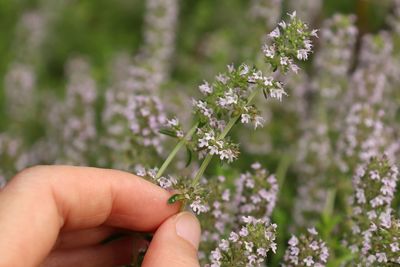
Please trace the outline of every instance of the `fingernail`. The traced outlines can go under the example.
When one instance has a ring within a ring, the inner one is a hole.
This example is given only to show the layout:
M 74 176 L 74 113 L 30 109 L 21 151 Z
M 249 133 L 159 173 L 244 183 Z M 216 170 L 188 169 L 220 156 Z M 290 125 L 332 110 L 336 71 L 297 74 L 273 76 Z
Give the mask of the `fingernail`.
M 191 243 L 197 250 L 199 245 L 200 239 L 201 230 L 200 225 L 196 217 L 190 213 L 188 212 L 183 212 L 177 216 L 176 227 L 176 229 L 177 235 L 184 239 L 190 243 Z

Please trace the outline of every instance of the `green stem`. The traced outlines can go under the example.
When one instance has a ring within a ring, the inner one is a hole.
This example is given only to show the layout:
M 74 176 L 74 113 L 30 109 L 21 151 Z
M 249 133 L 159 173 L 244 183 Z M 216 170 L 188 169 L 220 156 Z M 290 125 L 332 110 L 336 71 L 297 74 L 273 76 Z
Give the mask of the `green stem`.
M 194 133 L 198 127 L 198 123 L 196 123 L 187 133 L 177 144 L 173 150 L 171 152 L 158 171 L 156 175 L 156 179 L 160 178 L 163 174 L 172 161 L 175 157 L 178 152 L 186 142 Z
M 203 176 L 204 172 L 208 166 L 213 156 L 214 155 L 208 154 L 205 158 L 201 165 L 192 182 L 192 186 L 193 186 L 199 182 L 201 177 Z M 217 138 L 217 140 L 220 140 L 226 137 L 226 136 L 230 131 L 233 127 L 242 114 L 239 114 L 230 120 L 226 126 L 223 131 Z M 248 99 L 248 101 L 246 105 L 249 105 L 257 94 L 258 92 L 256 88 L 250 95 Z
M 284 154 L 279 163 L 276 172 L 276 177 L 278 181 L 279 188 L 283 188 L 283 185 L 287 176 L 287 172 L 291 163 L 293 159 L 293 153 L 290 153 L 294 150 L 293 149 L 289 149 L 288 152 L 284 153 Z

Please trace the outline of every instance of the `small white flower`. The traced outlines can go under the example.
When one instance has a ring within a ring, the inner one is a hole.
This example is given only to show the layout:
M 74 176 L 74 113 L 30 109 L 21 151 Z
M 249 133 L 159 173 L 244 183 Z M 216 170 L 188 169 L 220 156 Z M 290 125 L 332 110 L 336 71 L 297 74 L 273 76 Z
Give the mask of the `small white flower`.
M 220 158 L 222 160 L 227 159 L 228 162 L 232 162 L 235 158 L 236 160 L 236 156 L 232 150 L 228 149 L 224 149 L 219 152 Z
M 239 240 L 239 235 L 234 232 L 231 232 L 229 238 L 229 240 L 235 243 Z
M 205 95 L 210 94 L 213 92 L 213 87 L 209 85 L 209 83 L 205 81 L 204 82 L 203 84 L 199 86 L 199 90 Z
M 212 145 L 208 147 L 209 151 L 210 154 L 212 155 L 216 155 L 220 153 L 219 149 L 216 145 Z
M 257 256 L 253 254 L 252 254 L 248 256 L 248 261 L 249 265 L 247 266 L 251 267 L 249 266 L 254 266 L 255 262 L 256 264 Z
M 312 257 L 313 256 L 308 256 L 307 258 L 303 259 L 303 261 L 306 265 L 307 266 L 312 266 L 314 265 L 314 261 Z
M 245 242 L 245 247 L 247 251 L 252 252 L 254 245 L 254 243 L 253 242 L 249 242 L 245 241 L 244 244 Z
M 270 245 L 271 249 L 273 253 L 276 253 L 277 248 L 277 244 L 274 242 L 273 241 Z
M 245 64 L 244 64 L 240 67 L 242 67 L 240 73 L 241 76 L 245 75 L 249 73 L 249 66 Z
M 277 27 L 268 35 L 272 38 L 276 38 L 280 36 L 280 31 L 278 27 Z
M 241 115 L 241 123 L 247 123 L 245 124 L 249 123 L 249 122 L 251 118 L 252 117 L 248 114 L 245 113 Z
M 199 140 L 198 146 L 199 148 L 208 147 L 209 143 L 209 141 L 204 137 L 200 139 Z
M 219 248 L 223 251 L 227 251 L 229 247 L 229 242 L 227 240 L 223 239 L 222 239 L 219 245 Z
M 145 168 L 141 166 L 137 166 L 136 169 L 136 175 L 140 176 L 141 177 L 145 177 L 147 173 Z
M 289 58 L 284 56 L 285 57 L 281 57 L 280 60 L 280 64 L 284 66 L 287 66 L 289 62 Z
M 246 227 L 242 227 L 240 231 L 239 230 L 239 235 L 243 237 L 246 237 L 249 233 L 247 228 Z
M 308 228 L 307 231 L 312 235 L 318 235 L 318 233 L 314 227 L 312 228 Z
M 244 223 L 249 224 L 254 222 L 254 217 L 250 216 L 243 216 L 242 219 Z
M 274 98 L 280 100 L 278 101 L 282 101 L 282 99 L 284 95 L 286 96 L 288 95 L 284 90 L 283 88 L 279 88 L 275 89 L 275 88 L 270 90 L 270 94 L 269 94 L 271 98 Z
M 290 67 L 293 72 L 297 74 L 300 69 L 297 65 L 291 62 Z
M 318 33 L 319 30 L 318 29 L 314 29 L 313 31 L 312 29 L 311 36 L 317 37 L 315 38 L 319 38 Z
M 267 86 L 272 86 L 273 84 L 273 78 L 271 77 L 264 77 L 264 85 Z
M 213 261 L 217 261 L 221 260 L 222 256 L 220 251 L 218 248 L 216 249 L 215 250 L 211 252 L 211 258 Z
M 387 258 L 386 253 L 382 253 L 384 252 L 380 253 L 376 253 L 377 261 L 381 263 L 385 263 L 387 262 Z
M 261 164 L 258 162 L 256 162 L 252 164 L 251 167 L 252 169 L 257 170 L 261 168 Z
M 225 189 L 222 194 L 222 200 L 227 201 L 231 200 L 230 199 L 230 191 L 229 189 Z
M 319 249 L 319 247 L 318 242 L 314 240 L 310 245 L 309 245 L 311 249 L 315 251 Z
M 285 21 L 282 21 L 277 24 L 283 29 L 286 29 L 287 26 Z
M 178 126 L 179 125 L 179 121 L 176 117 L 174 118 L 173 118 L 167 121 L 167 126 L 172 127 Z
M 258 255 L 263 256 L 261 257 L 266 257 L 267 253 L 267 250 L 263 248 L 258 248 L 257 251 Z
M 391 251 L 395 253 L 400 251 L 399 243 L 395 242 L 390 244 Z
M 274 58 L 275 54 L 275 50 L 274 46 L 269 46 L 265 45 L 263 48 L 264 55 L 268 58 Z
M 301 49 L 297 51 L 297 58 L 300 60 L 307 60 L 308 58 L 308 54 L 307 50 L 303 49 Z
M 265 121 L 263 117 L 260 116 L 256 116 L 254 119 L 254 126 L 256 130 L 258 127 L 262 127 L 264 123 L 264 121 Z
M 390 209 L 386 209 L 386 211 L 380 214 L 379 218 L 380 220 L 381 226 L 385 227 L 386 228 L 390 228 L 391 226 L 391 211 Z
M 292 19 L 293 20 L 296 16 L 296 11 L 291 12 L 293 13 L 288 13 L 288 14 L 291 20 Z
M 208 205 L 204 204 L 199 196 L 196 196 L 196 198 L 190 205 L 190 206 L 193 211 L 194 212 L 199 215 L 200 213 L 204 213 L 208 211 L 209 211 L 209 209 Z
M 234 65 L 232 64 L 230 64 L 226 67 L 228 67 L 228 72 L 231 73 L 235 70 Z
M 293 235 L 290 239 L 288 243 L 290 246 L 297 246 L 298 242 L 299 242 L 297 237 Z
M 370 178 L 373 180 L 380 180 L 380 176 L 378 172 L 379 171 L 373 170 L 375 171 L 370 171 Z
M 221 82 L 221 83 L 226 84 L 229 79 L 226 75 L 220 74 L 218 75 L 217 75 L 216 79 Z

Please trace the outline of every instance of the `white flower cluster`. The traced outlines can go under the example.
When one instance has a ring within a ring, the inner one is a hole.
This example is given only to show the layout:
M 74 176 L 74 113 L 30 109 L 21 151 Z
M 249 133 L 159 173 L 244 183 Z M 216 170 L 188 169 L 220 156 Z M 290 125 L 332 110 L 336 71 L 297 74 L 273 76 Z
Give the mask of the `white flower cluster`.
M 5 77 L 4 90 L 6 95 L 7 102 L 9 115 L 13 117 L 14 119 L 19 121 L 25 117 L 33 112 L 34 96 L 36 84 L 36 75 L 31 65 L 20 63 L 14 63 L 10 68 L 7 73 Z
M 31 10 L 23 14 L 22 15 L 17 25 L 17 38 L 20 43 L 16 45 L 22 46 L 21 52 L 24 54 L 18 56 L 27 56 L 31 58 L 36 56 L 34 54 L 38 52 L 45 41 L 48 30 L 49 23 L 48 19 L 48 15 L 43 8 L 43 10 L 37 9 L 39 10 Z
M 206 214 L 202 217 L 203 224 L 202 245 L 200 249 L 201 253 L 200 256 L 203 261 L 210 256 L 210 249 L 215 247 L 221 239 L 226 238 L 226 233 L 230 231 L 240 229 L 255 218 L 266 222 L 270 221 L 270 217 L 277 201 L 278 185 L 277 181 L 274 175 L 270 175 L 258 162 L 251 165 L 252 171 L 242 174 L 236 179 L 234 188 L 230 189 L 228 184 L 230 183 L 226 177 L 222 176 L 218 176 L 215 180 L 215 184 L 211 182 L 208 186 L 214 189 L 208 195 L 213 200 L 210 204 L 210 212 Z M 241 267 L 246 265 L 237 265 Z
M 361 252 L 361 264 L 364 266 L 386 266 L 388 267 L 400 265 L 400 220 L 391 219 L 390 227 L 371 227 L 368 232 L 365 232 L 363 237 L 364 239 L 364 245 Z
M 292 236 L 288 243 L 289 246 L 285 253 L 283 267 L 321 267 L 326 266 L 329 257 L 329 253 L 328 249 L 326 245 L 318 236 L 318 232 L 313 228 L 309 228 L 307 235 L 301 235 L 300 237 Z
M 210 209 L 202 218 L 202 233 L 200 251 L 199 256 L 201 263 L 205 264 L 208 260 L 210 250 L 214 249 L 220 241 L 221 239 L 226 237 L 226 233 L 232 230 L 235 226 L 236 220 L 233 219 L 232 215 L 235 211 L 235 206 L 232 200 L 232 190 L 226 187 L 227 181 L 226 176 L 218 176 L 213 184 L 207 184 L 212 189 L 208 196 L 213 201 L 209 201 Z
M 103 114 L 103 124 L 107 132 L 102 142 L 111 152 L 110 159 L 105 161 L 112 162 L 113 168 L 129 169 L 130 162 L 134 161 L 144 163 L 152 157 L 157 158 L 162 151 L 161 144 L 163 137 L 157 136 L 159 131 L 165 124 L 167 120 L 163 105 L 158 97 L 161 85 L 168 79 L 170 60 L 174 50 L 175 34 L 178 10 L 177 0 L 147 0 L 146 5 L 146 12 L 144 26 L 144 43 L 135 58 L 133 64 L 130 58 L 126 59 L 118 68 L 119 72 L 115 76 L 113 85 L 106 93 L 106 102 Z M 152 148 L 156 155 L 147 156 L 142 154 L 143 147 Z M 135 155 L 126 156 L 133 151 Z M 135 144 L 130 144 L 133 138 Z M 156 163 L 151 161 L 150 165 Z
M 184 132 L 183 132 L 181 124 L 178 118 L 177 117 L 173 117 L 175 118 L 169 119 L 167 120 L 166 127 L 172 130 L 172 133 L 178 138 L 183 138 L 184 136 Z
M 391 213 L 385 212 L 389 209 L 394 196 L 398 179 L 398 170 L 396 166 L 384 166 L 387 164 L 384 160 L 383 162 L 374 159 L 366 166 L 359 166 L 353 178 L 353 185 L 355 192 L 353 204 L 354 214 L 357 216 L 363 213 L 370 221 L 379 218 L 380 224 L 384 226 L 391 221 L 387 217 Z M 383 210 L 385 211 L 383 213 L 377 214 Z
M 196 196 L 194 200 L 189 205 L 193 212 L 197 214 L 198 215 L 202 213 L 208 212 L 210 209 L 210 208 L 205 202 L 204 204 L 204 199 L 199 196 Z
M 396 151 L 400 148 L 398 142 L 393 142 L 395 133 L 394 129 L 385 124 L 384 123 L 385 113 L 383 109 L 379 109 L 366 103 L 354 103 L 351 107 L 345 119 L 345 123 L 342 127 L 342 132 L 337 144 L 337 156 L 336 163 L 343 172 L 347 172 L 352 170 L 360 163 L 366 162 L 372 157 L 377 157 L 384 153 L 387 155 L 390 160 L 394 160 Z
M 221 197 L 212 203 L 212 216 L 213 216 L 215 220 L 215 224 L 213 225 L 216 229 L 220 235 L 223 235 L 228 227 L 227 224 L 232 224 L 232 219 L 230 214 L 228 214 L 232 212 L 233 205 L 232 207 L 232 202 L 231 190 L 229 189 L 224 189 L 224 187 L 221 187 L 222 192 L 219 197 Z M 219 176 L 218 179 L 218 183 L 222 184 L 226 182 L 226 178 L 223 176 Z
M 11 62 L 5 75 L 4 89 L 6 100 L 7 110 L 12 118 L 22 124 L 21 120 L 28 118 L 35 112 L 34 108 L 37 103 L 37 92 L 35 92 L 37 83 L 36 64 L 46 52 L 43 45 L 48 37 L 51 29 L 52 23 L 62 9 L 66 1 L 61 0 L 54 6 L 53 1 L 47 1 L 38 5 L 38 9 L 31 9 L 22 13 L 16 25 L 15 39 L 11 41 L 13 47 L 12 51 L 15 52 L 13 61 Z
M 162 137 L 158 133 L 161 127 L 166 123 L 167 119 L 161 101 L 158 97 L 152 96 L 147 96 L 140 95 L 129 98 L 128 102 L 128 106 L 125 115 L 130 123 L 130 129 L 134 136 L 134 140 L 140 145 L 146 147 L 153 147 L 158 153 L 162 153 L 161 141 L 162 143 Z
M 252 166 L 252 173 L 248 172 L 241 174 L 239 178 L 235 182 L 235 194 L 233 197 L 234 205 L 238 210 L 237 217 L 249 216 L 248 215 L 267 220 L 269 219 L 275 206 L 279 189 L 275 175 L 269 175 L 266 169 L 263 169 L 259 163 L 254 163 Z
M 244 124 L 252 123 L 255 128 L 263 126 L 264 120 L 259 111 L 251 102 L 250 95 L 254 94 L 257 90 L 263 91 L 266 96 L 282 101 L 283 96 L 287 95 L 283 88 L 281 83 L 277 81 L 272 77 L 267 77 L 260 71 L 251 68 L 245 64 L 243 64 L 236 69 L 230 65 L 226 74 L 220 74 L 213 84 L 206 82 L 199 86 L 199 90 L 204 95 L 203 99 L 192 101 L 195 112 L 203 126 L 198 128 L 197 132 L 198 148 L 201 157 L 206 154 L 219 155 L 221 160 L 233 161 L 238 155 L 238 146 L 225 139 L 226 134 L 222 134 L 225 130 L 231 120 L 235 118 L 239 121 Z M 220 135 L 224 135 L 221 139 Z
M 178 180 L 174 177 L 170 175 L 166 177 L 155 178 L 158 170 L 157 168 L 147 169 L 140 165 L 136 165 L 138 166 L 135 166 L 135 174 L 141 177 L 148 178 L 148 179 L 153 181 L 157 184 L 162 188 L 169 190 L 173 189 L 178 183 Z
M 166 79 L 170 63 L 170 60 L 174 52 L 176 31 L 178 15 L 178 0 L 146 0 L 146 11 L 144 21 L 144 42 L 138 55 L 136 60 L 141 62 L 144 58 L 147 61 L 145 65 L 149 68 L 152 73 L 157 73 L 156 78 L 159 83 L 161 83 Z
M 136 157 L 143 159 L 141 152 L 143 148 L 147 148 L 146 153 L 154 153 L 156 157 L 162 153 L 162 143 L 165 137 L 159 134 L 159 130 L 166 124 L 167 118 L 166 114 L 164 110 L 164 106 L 159 98 L 155 96 L 139 95 L 131 95 L 127 96 L 124 92 L 116 92 L 110 91 L 106 96 L 106 108 L 103 114 L 103 120 L 107 125 L 107 136 L 103 141 L 104 145 L 112 150 L 116 158 L 126 154 L 128 148 L 136 153 Z M 116 167 L 126 169 L 126 164 L 121 160 Z M 135 145 L 135 150 L 130 146 Z
M 398 179 L 398 169 L 385 158 L 374 158 L 367 164 L 359 166 L 353 178 L 354 195 L 351 204 L 353 205 L 352 224 L 352 233 L 353 237 L 348 245 L 352 252 L 360 254 L 359 260 L 367 266 L 374 266 L 378 263 L 387 263 L 392 260 L 398 263 L 400 262 L 398 243 L 400 241 L 399 224 L 393 217 L 391 205 L 394 197 Z
M 97 89 L 95 81 L 90 72 L 90 65 L 83 58 L 73 58 L 68 62 L 66 71 L 68 79 L 66 91 L 67 93 L 66 98 L 63 103 L 58 103 L 52 107 L 53 111 L 49 115 L 49 121 L 53 131 L 53 135 L 61 139 L 56 141 L 59 145 L 57 155 L 57 162 L 65 164 L 85 165 L 90 164 L 87 160 L 92 152 L 94 142 L 97 136 L 95 117 L 95 103 L 97 99 Z M 61 125 L 60 120 L 63 122 Z
M 200 153 L 200 155 L 205 154 L 218 155 L 221 160 L 225 160 L 230 163 L 231 162 L 238 157 L 239 153 L 238 146 L 228 140 L 218 140 L 214 131 L 210 128 L 205 133 L 201 128 L 197 132 L 197 136 L 201 137 L 198 141 L 198 146 Z M 201 150 L 205 148 L 207 150 Z
M 333 155 L 328 134 L 328 128 L 325 123 L 316 121 L 311 121 L 303 126 L 303 135 L 299 138 L 295 166 L 296 171 L 299 176 L 299 185 L 297 188 L 297 201 L 295 202 L 294 215 L 295 224 L 299 227 L 308 227 L 316 224 L 325 205 L 327 196 L 327 185 L 329 180 L 327 174 L 328 170 L 331 165 Z
M 393 101 L 390 96 L 394 90 L 397 90 L 397 84 L 392 83 L 399 79 L 396 69 L 398 69 L 398 63 L 393 57 L 393 50 L 394 46 L 392 38 L 387 32 L 382 32 L 378 35 L 365 35 L 362 40 L 362 45 L 360 50 L 359 65 L 351 78 L 351 86 L 353 89 L 348 91 L 347 101 L 350 102 L 360 101 L 372 104 L 385 106 L 386 111 L 395 108 L 390 106 L 391 102 Z
M 356 43 L 358 31 L 355 22 L 355 16 L 336 14 L 325 22 L 321 30 L 320 47 L 316 54 L 314 63 L 315 67 L 316 75 L 312 85 L 319 94 L 324 98 L 329 99 L 329 107 L 333 109 L 340 105 L 341 98 L 348 84 L 348 73 L 351 66 L 354 48 Z
M 211 252 L 210 261 L 212 262 L 207 267 L 225 267 L 240 266 L 253 267 L 262 266 L 268 252 L 271 251 L 275 253 L 277 247 L 275 241 L 276 236 L 275 235 L 277 226 L 266 221 L 254 218 L 254 217 L 249 216 L 243 218 L 245 225 L 237 232 L 231 232 L 227 239 L 222 239 L 216 249 Z
M 186 179 L 177 178 L 171 175 L 165 176 L 157 177 L 157 173 L 158 169 L 156 168 L 151 169 L 147 169 L 140 165 L 137 165 L 135 168 L 136 175 L 146 178 L 151 181 L 152 181 L 161 187 L 167 190 L 174 190 L 180 192 L 171 197 L 179 197 L 180 200 L 185 200 L 190 201 L 189 207 L 193 210 L 192 211 L 198 215 L 208 212 L 210 208 L 204 197 L 200 188 L 194 187 L 188 187 L 185 183 Z M 175 201 L 171 202 L 174 203 Z
M 309 37 L 318 37 L 317 30 L 308 31 L 308 26 L 296 17 L 296 11 L 291 14 L 288 14 L 290 18 L 289 22 L 282 21 L 278 25 L 268 36 L 271 41 L 272 39 L 272 44 L 265 44 L 263 47 L 263 52 L 267 60 L 271 64 L 274 69 L 279 68 L 284 72 L 290 70 L 296 73 L 299 71 L 299 67 L 294 63 L 295 59 L 302 60 L 307 60 L 309 55 L 312 51 L 313 44 Z M 296 39 L 296 42 L 291 41 Z
M 17 47 L 16 52 L 16 56 L 20 62 L 23 62 L 31 64 L 38 60 L 46 52 L 44 49 L 44 45 L 50 35 L 56 21 L 62 13 L 65 6 L 68 2 L 67 0 L 53 1 L 44 0 L 33 9 L 29 9 L 21 15 L 16 26 L 16 37 L 12 44 Z

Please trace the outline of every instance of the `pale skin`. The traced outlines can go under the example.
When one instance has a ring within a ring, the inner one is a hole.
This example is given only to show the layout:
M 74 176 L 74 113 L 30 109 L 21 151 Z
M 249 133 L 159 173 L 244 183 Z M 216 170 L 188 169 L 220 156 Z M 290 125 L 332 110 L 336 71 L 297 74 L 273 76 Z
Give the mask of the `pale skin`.
M 129 264 L 141 248 L 148 246 L 142 267 L 198 267 L 197 252 L 200 236 L 200 227 L 196 218 L 188 212 L 179 213 L 179 204 L 168 205 L 167 200 L 172 194 L 139 177 L 121 171 L 83 167 L 57 166 L 37 166 L 23 171 L 14 177 L 0 193 L 0 267 L 38 266 L 49 267 L 58 266 L 105 267 Z M 144 232 L 155 233 L 150 243 L 139 234 Z M 113 241 L 104 242 L 108 237 L 117 235 L 121 237 Z

